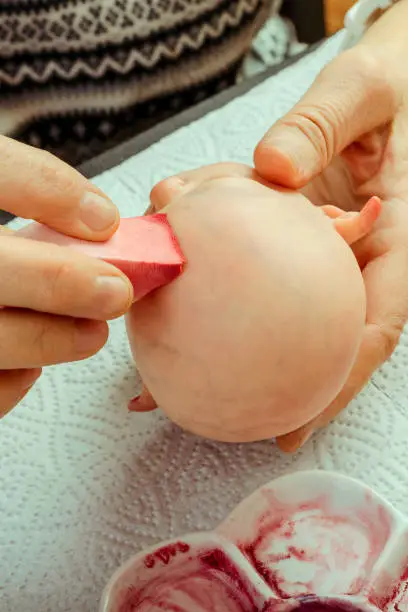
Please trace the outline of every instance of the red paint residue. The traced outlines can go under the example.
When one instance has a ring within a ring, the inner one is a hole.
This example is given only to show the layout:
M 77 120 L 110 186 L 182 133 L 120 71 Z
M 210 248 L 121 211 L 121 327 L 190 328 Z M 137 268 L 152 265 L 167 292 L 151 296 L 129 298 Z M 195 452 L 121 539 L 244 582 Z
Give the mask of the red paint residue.
M 149 612 L 153 609 L 171 612 L 254 612 L 361 612 L 359 606 L 334 598 L 367 593 L 373 569 L 390 538 L 394 517 L 368 493 L 359 507 L 333 510 L 333 503 L 329 495 L 321 495 L 305 503 L 281 502 L 270 488 L 261 492 L 265 501 L 263 513 L 255 521 L 249 505 L 246 524 L 242 519 L 245 515 L 245 507 L 240 522 L 234 516 L 219 531 L 236 542 L 237 523 L 248 532 L 237 545 L 272 592 L 267 601 L 245 572 L 221 548 L 200 548 L 200 552 L 194 551 L 185 543 L 179 542 L 162 547 L 144 558 L 144 575 L 138 575 L 137 581 L 142 587 L 129 589 L 117 612 Z M 376 584 L 376 592 L 368 600 L 383 612 L 408 612 L 408 557 L 398 566 L 405 568 L 394 583 L 390 577 Z
M 144 587 L 138 588 L 131 585 L 122 596 L 117 612 L 148 612 L 152 610 L 164 610 L 172 612 L 259 612 L 264 609 L 265 601 L 256 588 L 239 567 L 220 549 L 214 548 L 192 557 L 188 556 L 183 560 L 174 560 L 179 552 L 187 552 L 183 542 L 161 548 L 153 554 L 146 557 L 145 567 L 148 571 L 153 569 L 157 558 L 168 567 L 150 579 L 148 574 L 138 581 Z M 182 551 L 178 550 L 181 543 Z
M 327 589 L 333 595 L 355 594 L 361 592 L 367 578 L 390 536 L 392 521 L 386 510 L 367 493 L 362 507 L 344 515 L 334 513 L 330 506 L 330 498 L 323 495 L 302 504 L 285 503 L 278 499 L 273 490 L 267 489 L 262 492 L 268 507 L 258 519 L 251 538 L 237 543 L 241 550 L 278 597 L 284 600 L 294 596 L 327 594 Z M 310 579 L 302 576 L 311 575 Z
M 146 556 L 144 562 L 145 567 L 150 569 L 154 567 L 157 561 L 159 561 L 165 565 L 168 565 L 169 561 L 177 555 L 177 553 L 186 553 L 190 550 L 190 546 L 186 543 L 181 541 L 175 543 L 164 546 L 158 549 L 153 553 Z
M 375 582 L 372 590 L 369 594 L 369 601 L 384 612 L 408 612 L 408 567 L 405 563 L 408 563 L 408 558 L 404 562 L 405 566 L 403 570 L 397 578 L 393 580 L 389 573 L 385 569 Z
M 345 601 L 333 599 L 311 597 L 307 597 L 300 600 L 295 612 L 362 612 L 361 608 L 355 605 Z

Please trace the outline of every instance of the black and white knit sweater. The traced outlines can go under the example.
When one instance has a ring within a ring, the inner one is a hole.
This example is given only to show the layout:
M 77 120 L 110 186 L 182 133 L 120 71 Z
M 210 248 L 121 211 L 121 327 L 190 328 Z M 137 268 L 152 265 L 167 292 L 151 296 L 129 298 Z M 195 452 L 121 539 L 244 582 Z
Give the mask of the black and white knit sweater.
M 0 133 L 11 135 L 31 144 L 45 148 L 76 164 L 108 147 L 234 82 L 237 72 L 256 32 L 272 12 L 278 10 L 282 0 L 0 0 Z

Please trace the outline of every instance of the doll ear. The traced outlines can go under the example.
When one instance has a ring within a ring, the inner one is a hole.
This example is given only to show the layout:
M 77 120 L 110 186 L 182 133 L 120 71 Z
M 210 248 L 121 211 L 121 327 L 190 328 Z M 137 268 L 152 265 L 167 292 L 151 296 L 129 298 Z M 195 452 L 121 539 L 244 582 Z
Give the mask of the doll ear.
M 339 234 L 349 245 L 351 245 L 363 238 L 371 232 L 381 212 L 382 208 L 381 200 L 374 195 L 365 205 L 360 212 L 348 212 L 346 213 L 337 207 L 329 205 L 322 207 L 323 212 L 334 221 L 334 227 Z
M 134 398 L 129 402 L 128 407 L 129 411 L 136 412 L 147 412 L 155 410 L 157 408 L 157 404 L 154 399 L 147 387 L 144 384 L 140 395 Z

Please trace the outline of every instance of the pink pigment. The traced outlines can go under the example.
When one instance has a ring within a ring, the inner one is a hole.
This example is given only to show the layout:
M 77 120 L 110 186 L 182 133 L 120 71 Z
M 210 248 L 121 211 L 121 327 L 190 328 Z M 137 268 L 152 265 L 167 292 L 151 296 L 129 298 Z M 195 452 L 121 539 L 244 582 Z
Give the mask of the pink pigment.
M 272 491 L 264 490 L 267 507 L 256 522 L 248 521 L 251 533 L 238 542 L 239 548 L 275 595 L 266 601 L 240 568 L 220 549 L 214 548 L 197 555 L 186 543 L 178 542 L 160 548 L 144 558 L 145 570 L 154 570 L 160 564 L 162 571 L 151 580 L 146 575 L 144 588 L 130 587 L 118 612 L 150 612 L 162 610 L 169 612 L 306 612 L 361 612 L 361 608 L 334 597 L 359 593 L 364 589 L 366 580 L 390 536 L 393 522 L 383 508 L 368 495 L 362 508 L 351 515 L 334 515 L 324 495 L 304 504 L 286 504 L 277 499 Z M 408 566 L 393 591 L 375 603 L 380 610 L 392 612 L 408 612 L 408 607 L 399 607 L 398 602 L 405 600 L 408 588 Z M 289 582 L 281 570 L 289 560 L 303 568 L 305 564 L 313 564 L 315 571 L 311 581 Z M 337 581 L 332 585 L 331 598 L 318 597 L 326 579 L 333 574 L 333 562 Z M 299 546 L 299 534 L 313 532 L 313 546 Z M 227 524 L 219 531 L 234 541 L 234 530 Z M 360 549 L 354 542 L 360 538 Z M 366 555 L 361 555 L 361 546 Z M 272 549 L 278 543 L 277 551 Z
M 89 256 L 101 259 L 117 267 L 128 277 L 132 284 L 134 292 L 134 299 L 139 300 L 151 292 L 175 280 L 183 271 L 186 261 L 166 214 L 161 213 L 155 215 L 122 219 L 116 233 L 108 240 L 104 242 L 93 242 L 81 240 L 61 234 L 39 223 L 33 223 L 19 231 L 18 235 L 24 238 L 71 248 Z
M 262 492 L 267 506 L 249 534 L 241 539 L 238 543 L 241 550 L 279 599 L 284 600 L 295 597 L 319 594 L 328 577 L 331 578 L 330 594 L 335 595 L 352 595 L 360 592 L 366 579 L 389 539 L 391 531 L 391 520 L 381 505 L 376 504 L 370 496 L 366 496 L 364 506 L 350 515 L 335 515 L 328 506 L 328 501 L 323 495 L 303 504 L 288 504 L 277 499 L 273 491 L 267 489 Z M 285 571 L 289 560 L 297 564 L 297 568 L 301 570 L 308 564 L 309 568 L 307 574 L 313 573 L 312 579 L 305 581 L 286 580 Z M 304 536 L 313 531 L 313 547 L 308 544 Z M 229 538 L 233 538 L 228 526 L 220 531 Z M 358 537 L 362 548 L 355 542 Z M 360 553 L 365 550 L 365 556 Z M 336 569 L 333 573 L 333 564 Z
M 384 571 L 381 577 L 381 581 L 385 585 L 381 588 L 377 589 L 377 584 L 374 585 L 372 590 L 369 595 L 369 601 L 381 610 L 385 612 L 408 612 L 408 565 L 405 566 L 398 579 L 394 580 Z M 408 563 L 408 557 L 405 562 Z
M 399 559 L 398 568 L 390 569 L 394 577 L 386 575 L 385 569 L 379 576 L 375 570 L 394 529 L 394 517 L 368 492 L 358 507 L 345 508 L 343 513 L 336 504 L 334 509 L 330 497 L 322 494 L 307 502 L 284 502 L 269 488 L 261 491 L 263 504 L 256 503 L 257 516 L 250 501 L 240 506 L 218 530 L 223 537 L 234 543 L 259 575 L 258 587 L 225 552 L 217 547 L 207 550 L 204 544 L 201 554 L 191 549 L 186 543 L 178 542 L 160 548 L 145 557 L 144 565 L 147 572 L 158 569 L 150 580 L 148 574 L 137 580 L 143 587 L 131 587 L 117 612 L 363 612 L 363 608 L 341 598 L 359 595 L 382 612 L 408 612 L 408 556 Z M 266 584 L 272 593 L 268 597 Z M 330 597 L 322 596 L 330 592 Z
M 170 560 L 176 556 L 178 552 L 182 553 L 186 553 L 190 550 L 190 546 L 183 542 L 176 542 L 178 543 L 168 545 L 161 548 L 157 549 L 154 553 L 147 555 L 144 561 L 145 566 L 150 569 L 154 567 L 158 561 L 166 565 L 170 562 Z
M 264 603 L 258 606 L 256 589 L 237 566 L 230 560 L 222 550 L 216 549 L 204 552 L 195 559 L 189 559 L 189 564 L 176 565 L 174 569 L 169 566 L 178 554 L 187 555 L 189 545 L 179 542 L 168 546 L 163 547 L 151 555 L 146 555 L 144 566 L 148 569 L 153 569 L 158 562 L 168 567 L 167 571 L 163 570 L 159 580 L 153 580 L 147 583 L 145 587 L 138 589 L 134 587 L 129 588 L 123 602 L 120 606 L 118 612 L 150 612 L 160 610 L 171 612 L 239 612 L 261 612 L 264 607 Z

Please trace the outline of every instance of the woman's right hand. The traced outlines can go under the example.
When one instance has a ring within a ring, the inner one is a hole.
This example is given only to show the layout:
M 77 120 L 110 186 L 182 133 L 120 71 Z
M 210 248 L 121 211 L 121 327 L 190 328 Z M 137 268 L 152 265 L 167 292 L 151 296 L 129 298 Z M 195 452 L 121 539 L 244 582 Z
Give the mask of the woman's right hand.
M 0 226 L 0 417 L 5 415 L 26 395 L 40 375 L 43 366 L 84 359 L 98 352 L 107 341 L 108 329 L 106 321 L 124 314 L 131 304 L 133 295 L 131 283 L 118 269 L 106 263 L 59 246 L 27 240 Z M 119 214 L 116 208 L 94 185 L 73 169 L 48 153 L 26 146 L 4 137 L 0 137 L 0 208 L 21 217 L 41 222 L 62 233 L 91 241 L 107 240 L 118 228 Z

